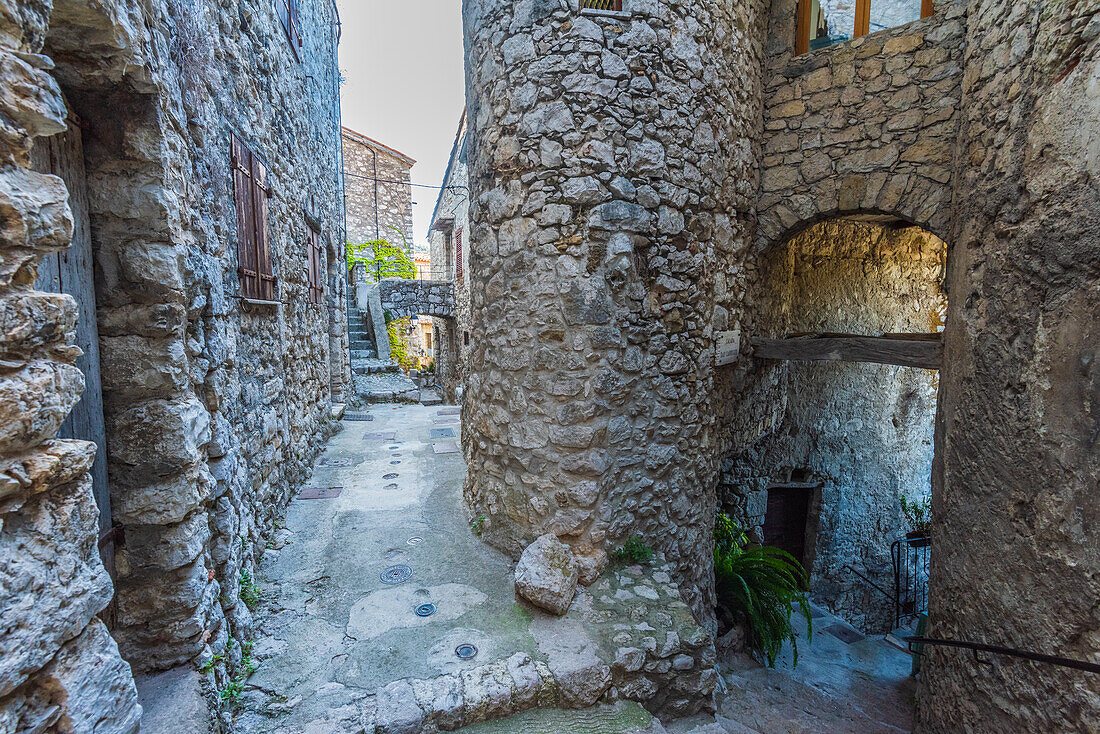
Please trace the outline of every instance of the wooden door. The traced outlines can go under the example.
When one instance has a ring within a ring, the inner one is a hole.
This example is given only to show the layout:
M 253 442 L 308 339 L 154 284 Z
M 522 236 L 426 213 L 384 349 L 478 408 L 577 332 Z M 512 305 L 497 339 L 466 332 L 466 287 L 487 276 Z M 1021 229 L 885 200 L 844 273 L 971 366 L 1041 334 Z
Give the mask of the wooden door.
M 44 291 L 66 293 L 76 300 L 80 310 L 76 331 L 76 343 L 84 352 L 75 365 L 83 372 L 86 384 L 82 397 L 61 427 L 57 437 L 93 441 L 98 448 L 92 471 L 93 490 L 99 510 L 100 538 L 106 538 L 111 528 L 110 502 L 107 479 L 106 448 L 93 274 L 93 261 L 81 131 L 78 121 L 70 117 L 67 132 L 51 137 L 38 139 L 32 153 L 32 166 L 36 171 L 57 175 L 65 181 L 70 195 L 70 206 L 74 220 L 74 231 L 71 246 L 66 250 L 48 255 L 40 264 L 36 288 Z M 113 543 L 100 543 L 105 565 L 113 573 Z
M 763 542 L 786 551 L 801 563 L 805 564 L 806 552 L 806 529 L 811 498 L 813 489 L 804 486 L 790 485 L 779 485 L 768 488 L 767 508 L 763 528 Z

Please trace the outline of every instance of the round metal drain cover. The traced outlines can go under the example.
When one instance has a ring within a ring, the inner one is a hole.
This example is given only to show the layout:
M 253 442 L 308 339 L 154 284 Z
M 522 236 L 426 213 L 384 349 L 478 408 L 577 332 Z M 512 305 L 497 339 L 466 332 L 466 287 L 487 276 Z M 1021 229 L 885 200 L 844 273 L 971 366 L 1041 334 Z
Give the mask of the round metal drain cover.
M 408 545 L 417 545 L 423 542 L 423 538 L 419 536 L 413 536 L 406 541 Z
M 383 476 L 383 479 L 388 480 L 396 479 L 399 475 L 400 474 L 394 473 L 388 473 Z
M 402 462 L 400 460 L 396 460 L 389 463 L 392 465 L 398 465 Z
M 414 610 L 415 614 L 419 617 L 428 617 L 432 615 L 436 612 L 436 606 L 431 603 L 425 603 L 417 606 Z
M 459 659 L 466 660 L 470 660 L 477 656 L 478 651 L 476 646 L 467 643 L 458 646 L 455 650 L 456 655 Z
M 380 579 L 383 583 L 390 584 L 399 584 L 408 580 L 413 575 L 413 569 L 407 565 L 402 564 L 388 567 L 380 575 Z
M 391 454 L 392 457 L 401 457 L 402 455 L 403 454 L 399 452 L 397 453 Z
M 396 483 L 392 483 L 385 485 L 384 489 L 389 491 L 393 491 L 399 489 L 399 485 Z
M 391 450 L 398 450 L 400 447 L 396 445 L 388 447 Z

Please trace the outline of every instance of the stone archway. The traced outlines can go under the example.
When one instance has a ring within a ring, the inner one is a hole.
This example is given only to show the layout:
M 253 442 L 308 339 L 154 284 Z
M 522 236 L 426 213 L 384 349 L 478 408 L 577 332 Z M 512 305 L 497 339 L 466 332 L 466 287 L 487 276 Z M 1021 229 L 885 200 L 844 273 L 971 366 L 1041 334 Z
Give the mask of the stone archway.
M 906 536 L 901 500 L 927 502 L 931 493 L 938 383 L 939 331 L 943 328 L 947 304 L 943 286 L 947 249 L 942 239 L 926 229 L 870 211 L 854 216 L 798 223 L 760 251 L 742 319 L 748 363 L 741 391 L 731 395 L 718 504 L 765 543 L 783 545 L 773 536 L 780 491 L 803 492 L 800 544 L 816 601 L 866 632 L 889 632 L 896 624 L 896 606 L 861 576 L 886 589 L 894 589 L 892 543 Z M 927 599 L 927 570 L 921 570 L 920 588 L 904 590 L 907 612 L 924 611 Z M 793 334 L 823 336 L 787 339 Z

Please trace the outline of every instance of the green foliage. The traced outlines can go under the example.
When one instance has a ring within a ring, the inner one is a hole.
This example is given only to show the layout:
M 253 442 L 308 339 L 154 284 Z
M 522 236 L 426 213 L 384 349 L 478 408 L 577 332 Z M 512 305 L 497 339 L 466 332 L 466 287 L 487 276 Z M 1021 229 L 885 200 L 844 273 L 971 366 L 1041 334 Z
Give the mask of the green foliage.
M 806 572 L 795 558 L 781 549 L 770 546 L 748 546 L 746 534 L 723 512 L 716 517 L 714 557 L 717 595 L 721 604 L 744 613 L 747 624 L 747 641 L 750 649 L 766 660 L 769 667 L 773 667 L 785 641 L 789 641 L 793 649 L 795 666 L 798 659 L 797 639 L 791 621 L 795 604 L 807 623 L 808 634 L 812 636 L 812 620 L 809 602 L 805 589 L 808 581 Z
M 912 532 L 927 533 L 931 532 L 932 518 L 931 501 L 929 496 L 913 502 L 901 495 L 900 500 L 902 511 Z
M 224 655 L 219 654 L 215 654 L 210 661 L 209 661 L 198 670 L 204 674 L 210 673 L 216 666 L 220 662 L 224 660 Z
M 390 277 L 416 279 L 416 265 L 402 247 L 392 245 L 384 239 L 355 245 L 348 243 L 347 248 L 347 266 L 349 270 L 359 263 L 364 265 L 366 281 L 372 283 Z
M 648 545 L 643 540 L 640 536 L 634 535 L 627 540 L 622 547 L 613 552 L 613 556 L 615 560 L 621 563 L 638 564 L 648 562 L 654 553 L 654 550 Z
M 239 597 L 249 610 L 255 609 L 259 604 L 262 598 L 262 594 L 259 588 L 255 584 L 249 572 L 245 571 L 241 573 Z
M 225 703 L 233 705 L 238 703 L 244 687 L 244 677 L 238 676 L 229 681 L 224 689 L 219 692 L 220 699 Z
M 391 354 L 391 358 L 404 370 L 416 368 L 419 363 L 418 358 L 410 354 L 403 337 L 403 333 L 409 323 L 409 319 L 405 318 L 387 322 L 387 331 Z
M 470 525 L 472 531 L 475 535 L 480 536 L 484 529 L 484 525 L 487 519 L 484 514 L 480 514 L 471 520 Z
M 426 367 L 425 366 L 424 372 L 434 374 L 436 369 L 434 358 L 430 359 Z

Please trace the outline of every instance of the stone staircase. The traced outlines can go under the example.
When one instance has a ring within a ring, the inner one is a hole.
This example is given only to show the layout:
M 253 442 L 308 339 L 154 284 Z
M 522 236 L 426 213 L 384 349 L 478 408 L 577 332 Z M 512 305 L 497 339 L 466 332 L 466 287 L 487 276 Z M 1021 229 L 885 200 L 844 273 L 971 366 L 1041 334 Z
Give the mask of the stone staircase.
M 347 301 L 350 359 L 356 393 L 368 402 L 390 402 L 419 403 L 421 396 L 418 387 L 403 374 L 398 364 L 392 360 L 379 359 L 373 326 L 367 314 L 362 313 L 357 306 L 354 288 L 349 288 Z

